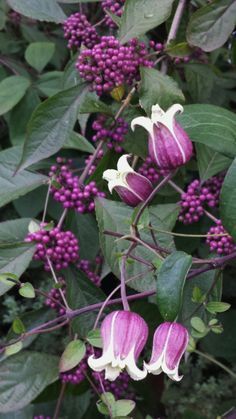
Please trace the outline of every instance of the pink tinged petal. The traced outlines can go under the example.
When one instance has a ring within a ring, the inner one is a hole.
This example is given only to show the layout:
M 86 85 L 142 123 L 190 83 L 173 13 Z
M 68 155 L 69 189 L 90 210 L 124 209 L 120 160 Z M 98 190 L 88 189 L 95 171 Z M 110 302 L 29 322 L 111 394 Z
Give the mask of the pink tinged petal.
M 148 364 L 146 363 L 145 362 L 145 366 L 149 372 L 151 372 L 154 374 L 158 374 L 163 370 L 161 369 L 165 350 L 168 340 L 168 335 L 170 331 L 171 327 L 171 323 L 170 322 L 166 322 L 162 324 L 156 329 L 156 330 L 154 334 L 153 341 L 153 345 L 151 358 Z
M 153 136 L 149 136 L 149 152 L 154 162 L 161 168 L 168 169 L 172 169 L 180 166 L 184 164 L 191 158 L 193 149 L 192 144 L 187 134 L 177 122 L 173 119 L 173 130 L 171 130 L 166 126 L 159 122 L 158 125 L 154 125 L 154 131 Z
M 123 186 L 116 186 L 115 189 L 123 201 L 127 204 L 133 207 L 136 206 L 147 199 L 152 192 L 153 188 L 151 183 L 148 179 L 141 175 L 135 172 L 130 172 L 125 175 L 125 182 L 127 185 L 127 187 Z
M 169 372 L 178 371 L 179 364 L 182 357 L 188 345 L 189 337 L 187 329 L 180 324 L 174 322 L 171 327 L 165 352 L 163 370 L 164 372 L 164 366 L 165 364 L 167 374 Z
M 122 200 L 123 202 L 132 207 L 134 207 L 138 205 L 142 201 L 139 196 L 138 196 L 131 191 L 126 187 L 121 186 L 117 186 L 114 188 Z

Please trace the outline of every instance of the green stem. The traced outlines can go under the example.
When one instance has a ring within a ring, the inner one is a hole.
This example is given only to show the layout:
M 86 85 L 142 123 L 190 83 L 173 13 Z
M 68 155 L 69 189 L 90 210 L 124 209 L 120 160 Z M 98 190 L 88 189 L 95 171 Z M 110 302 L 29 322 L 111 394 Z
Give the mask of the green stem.
M 200 356 L 204 358 L 210 362 L 214 363 L 215 364 L 225 371 L 231 376 L 235 379 L 236 379 L 236 374 L 229 368 L 225 365 L 210 355 L 206 353 L 204 353 L 199 350 L 195 349 L 194 352 Z

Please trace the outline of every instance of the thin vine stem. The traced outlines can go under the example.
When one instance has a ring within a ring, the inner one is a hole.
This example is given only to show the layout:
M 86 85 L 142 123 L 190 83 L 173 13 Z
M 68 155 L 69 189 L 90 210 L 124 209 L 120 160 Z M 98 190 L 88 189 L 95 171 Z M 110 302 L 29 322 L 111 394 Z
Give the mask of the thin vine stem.
M 225 371 L 232 377 L 235 379 L 236 379 L 236 374 L 229 368 L 225 365 L 219 361 L 215 359 L 215 358 L 208 354 L 200 351 L 200 350 L 195 349 L 194 352 L 195 353 L 204 358 L 210 362 L 214 363 L 215 364 Z

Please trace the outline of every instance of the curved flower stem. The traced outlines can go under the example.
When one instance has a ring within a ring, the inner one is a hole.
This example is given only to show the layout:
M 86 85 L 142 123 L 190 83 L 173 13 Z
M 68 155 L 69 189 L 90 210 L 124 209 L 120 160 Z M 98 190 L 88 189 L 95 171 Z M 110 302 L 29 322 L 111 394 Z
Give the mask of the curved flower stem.
M 120 284 L 111 292 L 103 303 L 100 309 L 96 319 L 94 325 L 93 329 L 96 329 L 97 327 L 102 314 L 112 296 L 121 288 L 121 284 Z M 150 268 L 145 271 L 130 278 L 126 281 L 126 284 L 131 281 L 139 278 L 153 270 L 153 268 Z M 127 298 L 129 298 L 128 296 Z
M 58 419 L 59 417 L 60 410 L 65 393 L 67 383 L 62 383 L 60 392 L 57 402 L 55 410 L 53 417 L 53 419 Z
M 59 282 L 58 280 L 52 264 L 48 256 L 46 256 L 47 262 L 49 266 L 54 280 L 57 285 Z M 59 292 L 64 303 L 66 308 L 70 310 L 70 308 L 65 297 L 63 292 L 62 292 L 61 288 L 59 288 Z
M 206 353 L 204 353 L 199 350 L 195 349 L 194 352 L 195 353 L 211 362 L 217 365 L 235 379 L 236 379 L 236 375 L 232 370 L 222 363 L 210 355 Z
M 136 91 L 137 85 L 133 86 L 132 88 L 123 102 L 121 106 L 115 116 L 114 119 L 117 120 L 123 112 L 128 105 L 129 105 L 133 95 L 134 95 L 135 91 Z
M 130 311 L 130 309 L 127 298 L 126 291 L 126 263 L 127 255 L 123 255 L 121 259 L 121 266 L 120 270 L 121 276 L 120 274 L 121 288 L 121 297 L 124 310 L 129 311 Z
M 139 221 L 141 216 L 146 208 L 153 199 L 159 190 L 170 180 L 174 173 L 172 172 L 165 177 L 163 179 L 153 190 L 152 192 L 143 204 L 142 204 L 137 213 L 133 223 L 132 226 L 135 233 L 135 236 L 139 235 L 137 227 Z

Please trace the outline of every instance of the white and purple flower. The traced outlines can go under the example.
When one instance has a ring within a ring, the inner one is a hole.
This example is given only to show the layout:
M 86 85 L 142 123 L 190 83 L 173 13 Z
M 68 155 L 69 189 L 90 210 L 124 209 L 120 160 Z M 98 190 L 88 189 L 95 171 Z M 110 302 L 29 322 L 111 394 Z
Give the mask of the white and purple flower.
M 152 159 L 160 169 L 174 169 L 187 163 L 191 158 L 193 151 L 193 146 L 187 134 L 181 126 L 175 119 L 175 115 L 180 112 L 183 112 L 183 107 L 179 104 L 174 104 L 165 112 L 161 109 L 159 104 L 152 106 L 152 111 L 151 118 L 141 116 L 134 119 L 131 123 L 132 130 L 137 125 L 141 126 L 147 130 L 149 134 L 149 153 Z
M 179 381 L 183 378 L 178 373 L 178 369 L 180 361 L 187 347 L 189 339 L 188 331 L 185 327 L 178 323 L 164 322 L 156 329 L 153 340 L 153 345 L 151 358 L 149 363 L 143 363 L 148 372 L 157 375 L 163 372 L 167 374 L 169 378 L 175 381 Z
M 145 321 L 138 314 L 128 311 L 114 311 L 103 319 L 101 327 L 101 332 L 103 343 L 103 352 L 101 358 L 96 358 L 92 354 L 88 359 L 89 366 L 95 371 L 101 372 L 100 371 L 105 370 L 105 379 L 113 381 L 118 377 L 122 370 L 126 369 L 131 378 L 135 380 L 140 380 L 146 377 L 147 373 L 147 369 L 139 369 L 136 363 L 140 354 L 146 343 L 148 335 L 148 327 Z
M 124 155 L 119 158 L 117 165 L 118 170 L 110 169 L 106 170 L 103 174 L 103 178 L 108 182 L 108 187 L 111 194 L 113 189 L 117 192 L 121 199 L 128 205 L 135 207 L 140 203 L 146 200 L 152 192 L 153 188 L 151 182 L 147 178 L 136 172 L 133 169 L 128 162 L 129 155 Z

